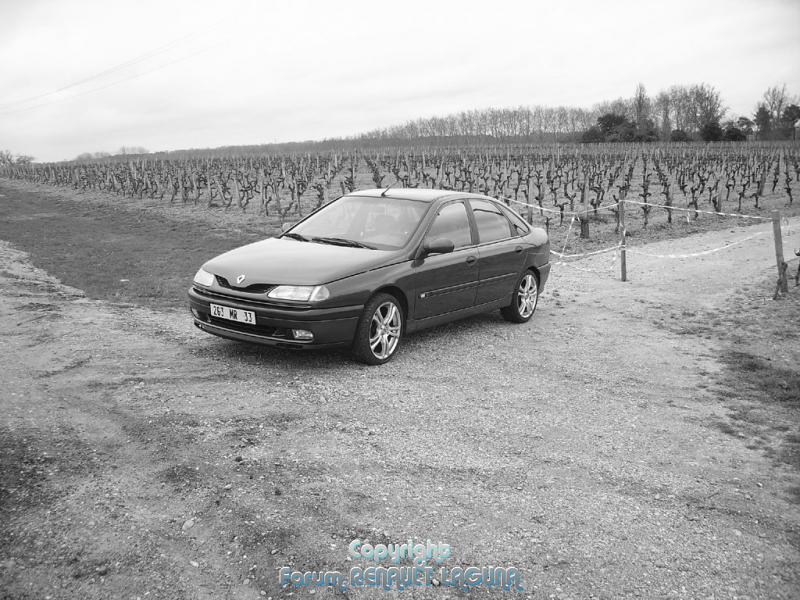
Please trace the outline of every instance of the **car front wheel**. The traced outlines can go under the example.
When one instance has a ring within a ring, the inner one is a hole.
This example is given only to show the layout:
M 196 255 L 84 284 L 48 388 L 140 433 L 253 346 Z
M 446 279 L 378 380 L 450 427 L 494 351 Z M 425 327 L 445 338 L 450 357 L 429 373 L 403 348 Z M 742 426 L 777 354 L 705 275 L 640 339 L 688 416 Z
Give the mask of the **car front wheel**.
M 533 314 L 536 308 L 538 300 L 538 278 L 534 272 L 530 271 L 525 271 L 519 278 L 513 294 L 511 303 L 507 306 L 501 309 L 501 314 L 506 320 L 517 323 L 523 323 L 529 321 Z
M 358 324 L 352 348 L 354 356 L 361 362 L 372 365 L 382 364 L 390 360 L 396 352 L 400 344 L 403 332 L 403 312 L 398 300 L 392 295 L 384 293 L 378 293 L 368 302 Z

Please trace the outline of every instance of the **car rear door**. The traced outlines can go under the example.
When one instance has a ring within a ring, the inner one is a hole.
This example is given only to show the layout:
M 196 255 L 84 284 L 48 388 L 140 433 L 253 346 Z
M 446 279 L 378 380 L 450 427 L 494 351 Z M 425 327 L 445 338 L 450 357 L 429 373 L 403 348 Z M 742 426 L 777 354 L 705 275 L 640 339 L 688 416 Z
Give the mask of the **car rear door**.
M 413 318 L 419 320 L 471 307 L 474 305 L 478 278 L 478 255 L 470 224 L 467 207 L 463 201 L 455 201 L 444 205 L 439 209 L 424 239 L 430 241 L 443 238 L 451 240 L 454 245 L 454 251 L 450 253 L 428 255 L 415 264 L 412 285 L 414 292 L 414 303 Z
M 488 200 L 470 199 L 469 203 L 476 226 L 479 240 L 478 283 L 475 304 L 478 305 L 511 296 L 514 286 L 524 264 L 524 245 L 513 229 L 511 224 L 500 208 Z

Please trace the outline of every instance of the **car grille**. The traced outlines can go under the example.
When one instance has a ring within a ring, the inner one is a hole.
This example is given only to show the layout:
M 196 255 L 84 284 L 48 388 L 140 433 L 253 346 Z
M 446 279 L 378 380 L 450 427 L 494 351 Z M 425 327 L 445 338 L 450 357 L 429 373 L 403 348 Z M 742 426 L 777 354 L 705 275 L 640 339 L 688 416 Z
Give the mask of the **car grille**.
M 293 338 L 290 329 L 272 327 L 260 325 L 252 325 L 208 316 L 207 322 L 213 325 L 221 327 L 226 329 L 259 336 L 280 339 L 292 340 Z
M 287 311 L 303 311 L 309 309 L 310 305 L 285 304 L 263 297 L 264 298 L 245 297 L 234 293 L 230 294 L 201 288 L 194 286 L 193 289 L 197 294 L 212 301 L 233 302 L 269 307 Z M 231 288 L 233 292 L 244 291 Z
M 215 275 L 217 282 L 221 287 L 238 291 L 255 294 L 266 293 L 273 288 L 276 284 L 254 284 L 244 287 L 235 287 L 231 285 L 227 279 L 218 275 Z

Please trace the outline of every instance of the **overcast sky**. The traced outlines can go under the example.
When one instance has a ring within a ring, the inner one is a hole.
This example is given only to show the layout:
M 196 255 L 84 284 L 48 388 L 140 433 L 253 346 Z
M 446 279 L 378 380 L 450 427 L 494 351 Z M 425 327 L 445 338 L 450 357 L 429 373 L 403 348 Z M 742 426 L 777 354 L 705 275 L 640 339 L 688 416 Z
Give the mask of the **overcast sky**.
M 478 108 L 543 104 L 590 107 L 599 101 L 631 96 L 640 81 L 651 95 L 674 84 L 710 83 L 720 91 L 731 116 L 750 115 L 766 87 L 786 82 L 790 94 L 800 94 L 800 0 L 630 0 L 560 0 L 511 2 L 503 0 L 302 1 L 106 0 L 0 0 L 0 148 L 46 161 L 70 159 L 83 152 L 116 151 L 122 146 L 142 146 L 151 151 L 304 140 L 349 135 L 418 118 Z

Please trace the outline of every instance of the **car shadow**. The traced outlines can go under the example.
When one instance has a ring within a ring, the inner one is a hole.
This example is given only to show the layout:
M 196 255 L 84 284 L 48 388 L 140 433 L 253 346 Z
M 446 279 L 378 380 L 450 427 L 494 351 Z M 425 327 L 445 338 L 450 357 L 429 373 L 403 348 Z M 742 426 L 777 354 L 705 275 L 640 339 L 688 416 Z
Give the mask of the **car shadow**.
M 194 356 L 237 362 L 242 362 L 250 366 L 256 367 L 268 364 L 287 371 L 298 370 L 305 372 L 325 372 L 329 374 L 341 370 L 364 369 L 369 370 L 373 367 L 356 362 L 351 356 L 347 347 L 332 349 L 309 350 L 301 349 L 281 348 L 228 340 L 209 336 L 207 343 L 192 349 Z M 482 336 L 490 336 L 501 328 L 515 328 L 520 326 L 507 322 L 496 312 L 480 314 L 413 333 L 405 337 L 403 345 L 398 354 L 388 365 L 408 361 L 415 364 L 413 352 L 427 349 L 428 344 L 440 347 L 445 340 L 448 346 L 455 344 L 460 347 L 469 347 L 473 353 L 476 346 L 480 348 Z

